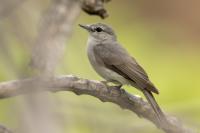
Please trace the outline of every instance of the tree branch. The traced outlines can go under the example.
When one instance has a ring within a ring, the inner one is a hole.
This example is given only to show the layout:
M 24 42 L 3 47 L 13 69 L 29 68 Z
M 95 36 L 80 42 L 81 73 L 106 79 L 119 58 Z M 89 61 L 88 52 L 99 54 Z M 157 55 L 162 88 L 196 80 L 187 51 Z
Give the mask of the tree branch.
M 86 12 L 91 15 L 97 15 L 103 18 L 107 17 L 108 15 L 106 10 L 104 7 L 104 3 L 110 1 L 108 0 L 70 0 L 72 1 L 64 0 L 53 0 L 53 6 L 48 9 L 42 17 L 41 26 L 39 29 L 39 33 L 35 43 L 32 50 L 32 53 L 30 65 L 33 68 L 41 74 L 47 76 L 53 76 L 54 71 L 56 67 L 63 55 L 64 51 L 64 47 L 71 34 L 72 28 L 74 23 L 77 19 L 81 10 L 81 8 Z M 81 2 L 81 6 L 80 8 L 80 4 Z
M 53 92 L 64 91 L 71 91 L 78 95 L 85 94 L 93 96 L 99 99 L 103 102 L 111 102 L 118 105 L 123 109 L 127 109 L 135 113 L 140 117 L 144 118 L 152 122 L 153 122 L 158 128 L 159 124 L 155 116 L 154 112 L 149 104 L 140 97 L 131 94 L 122 89 L 117 89 L 117 87 L 113 86 L 106 86 L 102 83 L 98 81 L 90 80 L 86 79 L 82 79 L 74 76 L 69 75 L 67 76 L 61 76 L 46 80 L 38 80 L 38 78 L 35 78 L 19 80 L 4 82 L 0 83 L 0 97 L 1 99 L 15 96 L 23 94 L 32 92 L 33 93 L 30 86 L 39 85 L 40 87 L 45 89 L 39 91 L 49 91 Z M 186 127 L 176 118 L 172 116 L 166 115 L 167 119 L 167 124 L 161 129 L 167 133 L 194 133 L 194 130 L 190 129 Z M 35 90 L 34 90 L 35 93 L 37 91 Z
M 41 74 L 47 76 L 52 76 L 54 75 L 54 71 L 59 61 L 63 56 L 64 51 L 64 47 L 72 32 L 73 25 L 77 19 L 79 15 L 81 10 L 80 8 L 79 1 L 77 0 L 70 0 L 72 1 L 64 0 L 53 0 L 52 4 L 44 14 L 42 18 L 41 19 L 40 27 L 38 32 L 38 36 L 34 45 L 32 49 L 32 54 L 30 66 L 40 72 L 39 73 L 41 76 Z

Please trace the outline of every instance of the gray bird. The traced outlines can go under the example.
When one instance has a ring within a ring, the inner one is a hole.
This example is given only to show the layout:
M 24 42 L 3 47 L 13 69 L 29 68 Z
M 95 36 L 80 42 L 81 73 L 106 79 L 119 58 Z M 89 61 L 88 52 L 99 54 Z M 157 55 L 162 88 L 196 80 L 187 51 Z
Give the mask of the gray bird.
M 117 41 L 117 37 L 112 28 L 106 25 L 101 23 L 96 23 L 98 24 L 84 25 L 79 24 L 80 26 L 88 31 L 90 35 L 89 36 L 87 44 L 87 52 L 89 60 L 91 64 L 97 73 L 104 78 L 108 82 L 112 82 L 117 83 L 121 85 L 130 85 L 138 89 L 143 92 L 143 93 L 155 112 L 157 117 L 160 122 L 164 120 L 165 118 L 164 114 L 161 110 L 156 101 L 152 93 L 154 93 L 159 94 L 158 90 L 149 79 L 147 74 L 144 70 L 137 62 Z

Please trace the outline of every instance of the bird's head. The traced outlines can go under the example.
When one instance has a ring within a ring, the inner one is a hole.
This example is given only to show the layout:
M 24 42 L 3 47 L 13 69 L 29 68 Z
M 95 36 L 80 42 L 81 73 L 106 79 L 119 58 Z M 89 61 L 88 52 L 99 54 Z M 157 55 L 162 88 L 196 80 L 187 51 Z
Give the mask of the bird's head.
M 98 23 L 97 24 L 83 25 L 79 24 L 79 26 L 87 30 L 91 36 L 92 37 L 96 39 L 101 41 L 106 40 L 116 40 L 116 36 L 112 28 L 106 25 L 107 24 Z

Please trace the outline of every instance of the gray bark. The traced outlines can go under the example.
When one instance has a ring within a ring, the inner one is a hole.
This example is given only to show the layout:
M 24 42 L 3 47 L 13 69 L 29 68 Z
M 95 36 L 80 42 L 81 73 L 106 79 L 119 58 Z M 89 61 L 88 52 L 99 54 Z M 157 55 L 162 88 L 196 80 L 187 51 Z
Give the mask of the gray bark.
M 0 84 L 0 97 L 1 99 L 15 96 L 27 93 L 31 93 L 35 92 L 44 91 L 56 92 L 61 91 L 71 91 L 78 95 L 84 94 L 93 96 L 99 99 L 103 102 L 111 102 L 118 105 L 123 109 L 127 109 L 137 114 L 139 117 L 144 118 L 150 121 L 156 125 L 158 127 L 159 125 L 154 112 L 149 104 L 140 97 L 131 94 L 122 89 L 118 89 L 117 87 L 113 86 L 107 86 L 99 81 L 84 79 L 79 78 L 75 76 L 67 75 L 69 76 L 64 76 L 56 77 L 53 79 L 42 80 L 34 79 L 29 79 L 19 80 L 4 82 Z M 189 128 L 183 125 L 176 117 L 168 115 L 165 112 L 165 114 L 167 118 L 167 124 L 161 129 L 167 133 L 195 133 L 195 130 Z M 35 86 L 33 85 L 38 85 L 44 89 L 42 90 L 31 90 L 31 86 Z

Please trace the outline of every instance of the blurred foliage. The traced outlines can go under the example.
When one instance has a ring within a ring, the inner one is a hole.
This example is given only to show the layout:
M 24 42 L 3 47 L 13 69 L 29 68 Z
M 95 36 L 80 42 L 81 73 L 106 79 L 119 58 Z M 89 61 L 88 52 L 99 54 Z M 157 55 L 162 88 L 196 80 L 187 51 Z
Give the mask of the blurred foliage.
M 114 28 L 120 42 L 138 61 L 148 73 L 150 78 L 160 91 L 160 95 L 155 97 L 164 111 L 176 116 L 189 125 L 200 128 L 200 81 L 200 56 L 199 35 L 198 28 L 199 24 L 195 25 L 199 20 L 193 12 L 197 13 L 199 11 L 192 9 L 182 10 L 181 6 L 187 6 L 194 7 L 195 4 L 187 5 L 186 1 L 165 1 L 164 3 L 153 0 L 147 2 L 147 0 L 137 1 L 133 1 L 129 0 L 125 1 L 116 0 L 109 3 L 107 7 L 110 17 L 105 20 L 82 13 L 76 24 L 74 24 L 74 31 L 70 43 L 66 45 L 65 55 L 58 68 L 57 74 L 73 74 L 84 78 L 102 80 L 94 71 L 90 65 L 87 58 L 86 51 L 87 33 L 78 27 L 78 23 L 84 24 L 100 22 L 109 24 Z M 70 133 L 119 133 L 124 132 L 129 133 L 133 132 L 150 133 L 161 132 L 152 124 L 146 120 L 138 118 L 135 114 L 121 109 L 115 105 L 108 103 L 102 103 L 97 99 L 90 96 L 77 96 L 69 92 L 59 92 L 58 94 L 49 94 L 58 99 L 58 108 L 57 112 L 65 114 L 65 118 L 59 118 L 63 120 L 63 128 Z M 49 1 L 45 0 L 42 2 L 38 0 L 34 1 L 29 0 L 23 3 L 8 16 L 0 20 L 0 80 L 2 81 L 15 79 L 20 77 L 26 73 L 30 55 L 31 45 L 34 41 L 41 15 L 49 5 Z M 0 105 L 1 110 L 0 115 L 0 122 L 13 128 L 17 128 L 17 125 L 20 119 L 17 111 L 18 105 L 19 97 L 1 100 Z M 138 94 L 142 96 L 142 94 L 132 87 L 124 86 L 125 89 L 134 94 Z M 195 23 L 188 23 L 189 14 L 193 14 L 190 19 Z M 171 6 L 176 2 L 176 7 L 173 7 L 173 13 Z M 148 4 L 152 2 L 157 4 Z

